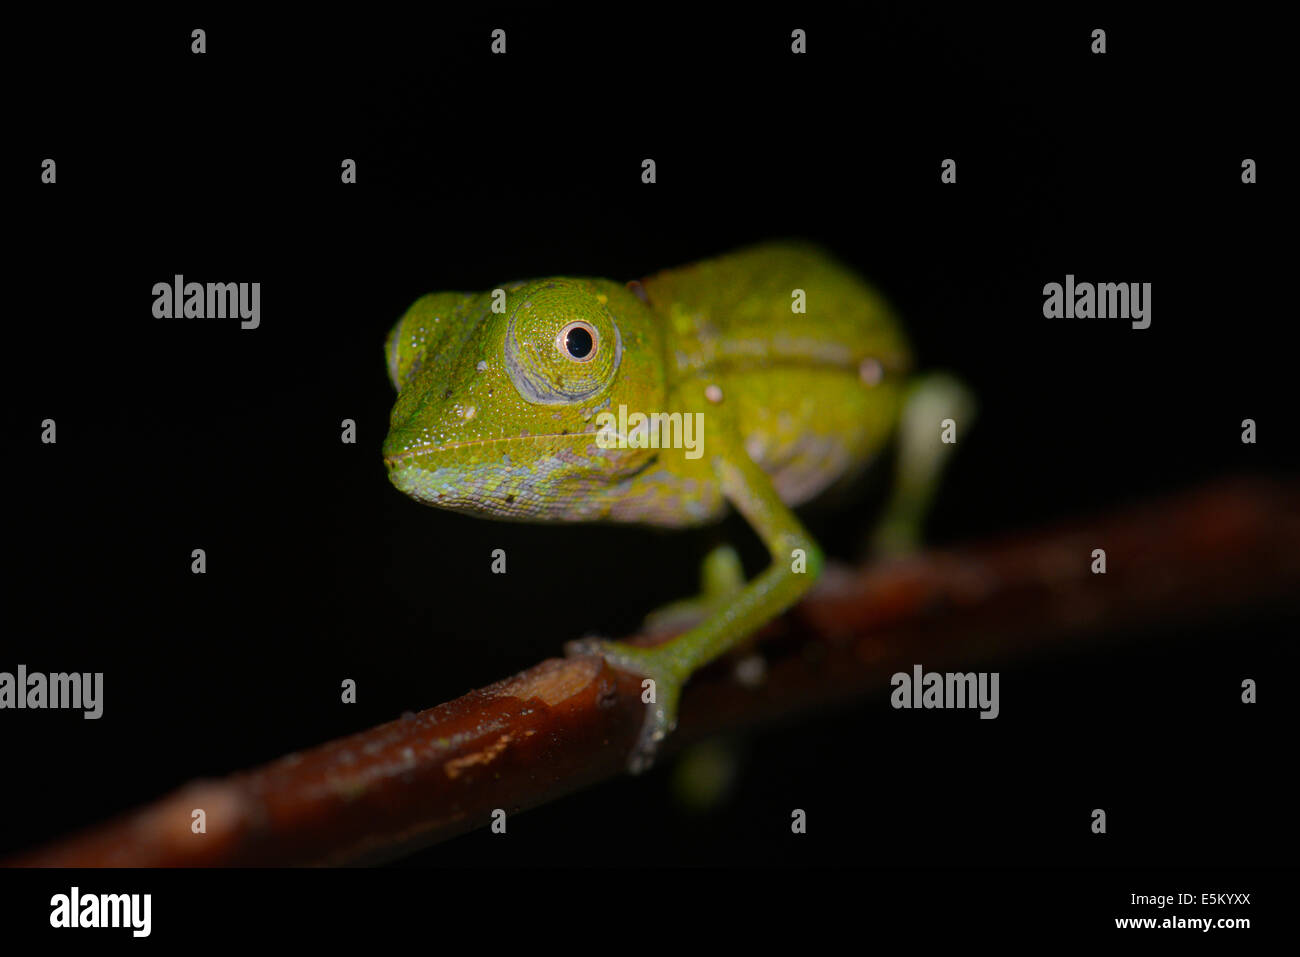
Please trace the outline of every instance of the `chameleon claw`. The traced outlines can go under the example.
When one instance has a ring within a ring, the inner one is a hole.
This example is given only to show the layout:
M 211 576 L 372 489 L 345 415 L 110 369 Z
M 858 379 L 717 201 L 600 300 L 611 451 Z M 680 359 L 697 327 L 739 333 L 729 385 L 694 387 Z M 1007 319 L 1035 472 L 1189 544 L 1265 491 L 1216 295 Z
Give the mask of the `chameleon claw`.
M 658 679 L 656 683 L 656 702 L 647 706 L 646 714 L 635 745 L 628 759 L 628 769 L 631 774 L 640 774 L 652 767 L 660 744 L 677 726 L 677 701 L 680 695 L 680 683 L 670 682 Z
M 677 722 L 677 706 L 683 682 L 653 648 L 642 648 L 591 636 L 566 643 L 565 650 L 568 655 L 600 655 L 614 668 L 649 678 L 654 682 L 654 699 L 647 704 L 645 717 L 634 746 L 628 757 L 628 771 L 637 775 L 652 767 L 660 744 L 675 729 Z

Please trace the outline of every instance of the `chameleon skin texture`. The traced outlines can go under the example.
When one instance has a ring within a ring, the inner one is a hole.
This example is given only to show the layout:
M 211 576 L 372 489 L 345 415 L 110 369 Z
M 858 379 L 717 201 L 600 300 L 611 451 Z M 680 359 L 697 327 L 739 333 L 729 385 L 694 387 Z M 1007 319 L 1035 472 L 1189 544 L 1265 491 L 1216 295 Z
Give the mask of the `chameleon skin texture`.
M 737 436 L 746 454 L 768 474 L 783 502 L 796 506 L 867 463 L 889 437 L 897 416 L 901 379 L 910 364 L 906 343 L 883 301 L 859 277 L 813 245 L 773 242 L 656 275 L 642 282 L 643 298 L 620 282 L 560 277 L 505 284 L 505 312 L 492 312 L 492 293 L 434 293 L 418 299 L 392 329 L 386 348 L 390 377 L 399 392 L 384 450 L 391 480 L 400 490 L 427 504 L 509 520 L 637 522 L 661 526 L 687 526 L 717 520 L 727 511 L 713 461 L 724 436 Z M 596 441 L 596 415 L 623 405 L 632 412 L 703 413 L 702 457 L 689 459 L 683 449 L 600 448 Z M 579 364 L 564 356 L 554 343 L 560 330 L 573 319 L 591 323 L 599 336 L 596 358 Z M 883 377 L 876 385 L 863 379 L 863 362 L 879 362 Z M 793 313 L 794 289 L 805 290 L 807 313 Z
M 602 654 L 612 665 L 653 678 L 655 692 L 629 766 L 635 771 L 649 766 L 659 741 L 674 727 L 681 688 L 695 670 L 720 656 L 798 600 L 821 574 L 822 552 L 790 509 L 864 466 L 888 440 L 898 419 L 909 358 L 906 342 L 882 300 L 860 278 L 819 249 L 800 243 L 770 243 L 659 274 L 638 283 L 559 277 L 510 284 L 497 292 L 424 295 L 398 322 L 386 343 L 390 377 L 399 391 L 383 450 L 391 480 L 400 490 L 427 504 L 504 519 L 535 521 L 618 521 L 677 527 L 715 521 L 733 505 L 766 544 L 773 562 L 748 584 L 717 573 L 693 606 L 702 620 L 683 634 L 650 648 L 596 640 L 576 644 L 572 650 Z M 699 427 L 693 443 L 683 432 L 655 435 L 678 442 L 637 443 L 636 414 L 673 414 Z M 617 412 L 613 443 L 605 416 Z M 801 291 L 807 312 L 792 309 Z

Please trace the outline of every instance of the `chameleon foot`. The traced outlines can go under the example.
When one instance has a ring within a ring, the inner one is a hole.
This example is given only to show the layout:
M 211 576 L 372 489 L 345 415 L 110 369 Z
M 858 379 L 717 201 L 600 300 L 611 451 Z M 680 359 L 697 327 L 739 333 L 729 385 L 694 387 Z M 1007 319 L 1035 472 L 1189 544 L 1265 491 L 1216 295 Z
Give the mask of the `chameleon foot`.
M 701 565 L 699 596 L 674 602 L 653 611 L 644 618 L 643 627 L 648 634 L 659 635 L 683 631 L 722 609 L 742 590 L 745 584 L 744 572 L 738 553 L 730 545 L 719 545 L 708 554 Z
M 674 657 L 660 648 L 646 648 L 595 638 L 585 638 L 566 644 L 566 652 L 571 655 L 599 655 L 615 668 L 641 675 L 652 680 L 651 699 L 647 702 L 646 715 L 637 740 L 628 758 L 628 771 L 633 774 L 638 774 L 652 767 L 659 745 L 676 726 L 678 702 L 684 680 L 679 673 Z

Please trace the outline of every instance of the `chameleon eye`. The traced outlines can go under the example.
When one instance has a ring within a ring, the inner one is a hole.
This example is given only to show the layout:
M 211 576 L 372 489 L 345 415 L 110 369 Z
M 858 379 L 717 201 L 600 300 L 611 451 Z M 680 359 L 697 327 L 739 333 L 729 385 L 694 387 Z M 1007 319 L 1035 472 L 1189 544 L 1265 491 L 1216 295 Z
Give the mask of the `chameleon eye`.
M 587 362 L 595 357 L 598 346 L 598 335 L 596 329 L 590 323 L 579 320 L 568 324 L 557 334 L 556 345 L 560 352 L 571 360 L 578 362 Z
M 527 402 L 545 405 L 563 405 L 583 402 L 609 386 L 617 374 L 623 347 L 618 325 L 607 306 L 608 296 L 589 280 L 556 278 L 531 282 L 514 291 L 510 301 L 503 345 L 505 370 L 520 396 Z

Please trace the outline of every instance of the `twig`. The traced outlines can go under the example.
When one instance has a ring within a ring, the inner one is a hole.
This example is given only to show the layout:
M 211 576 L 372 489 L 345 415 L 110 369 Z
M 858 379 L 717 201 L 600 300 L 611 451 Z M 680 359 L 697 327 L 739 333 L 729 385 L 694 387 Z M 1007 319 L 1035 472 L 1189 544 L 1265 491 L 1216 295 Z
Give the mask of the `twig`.
M 821 703 L 862 694 L 918 661 L 938 667 L 1021 654 L 1117 629 L 1154 628 L 1269 602 L 1293 606 L 1300 591 L 1300 487 L 1271 481 L 1240 478 L 1097 519 L 855 570 L 832 569 L 805 603 L 761 634 L 765 674 L 759 686 L 737 680 L 730 665 L 717 665 L 691 681 L 682 706 L 682 727 L 669 740 L 675 745 L 724 729 L 758 724 Z M 222 779 L 196 782 L 115 821 L 11 859 L 7 864 L 45 866 L 175 866 L 319 864 L 382 860 L 489 823 L 494 808 L 517 812 L 620 773 L 642 717 L 639 678 L 615 671 L 598 658 L 549 659 L 520 674 L 426 711 Z M 1093 548 L 1106 549 L 1107 573 L 1091 572 Z M 207 833 L 191 833 L 192 810 L 206 811 Z

